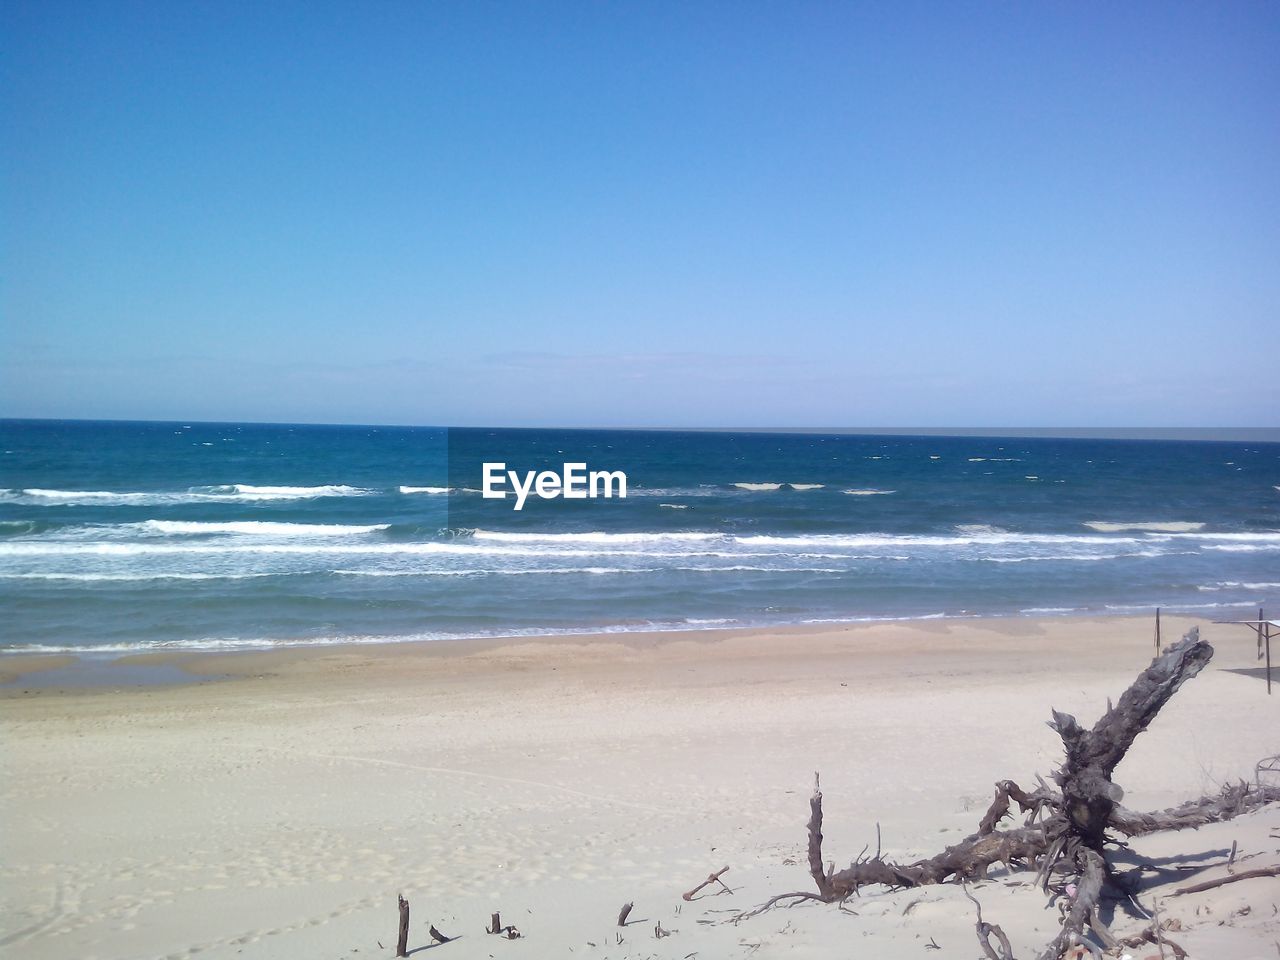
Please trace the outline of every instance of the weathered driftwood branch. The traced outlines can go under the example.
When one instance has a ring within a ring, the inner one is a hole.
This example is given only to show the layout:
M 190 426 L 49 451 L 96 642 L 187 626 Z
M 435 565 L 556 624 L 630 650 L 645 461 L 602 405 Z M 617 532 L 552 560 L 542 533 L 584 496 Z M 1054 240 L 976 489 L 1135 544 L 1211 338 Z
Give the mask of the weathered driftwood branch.
M 728 871 L 730 867 L 726 866 L 709 875 L 707 879 L 688 891 L 682 894 L 682 899 L 686 901 L 692 900 L 694 896 L 706 887 L 714 883 L 719 883 L 725 892 L 733 893 L 732 891 L 721 879 L 722 875 Z
M 399 919 L 397 945 L 395 956 L 399 958 L 408 956 L 407 945 L 409 926 L 409 902 L 400 894 L 398 900 Z
M 734 917 L 738 922 L 784 901 L 842 901 L 867 886 L 905 887 L 984 878 L 992 865 L 1039 867 L 1039 879 L 1047 884 L 1054 871 L 1068 872 L 1076 881 L 1065 888 L 1069 899 L 1061 930 L 1040 955 L 1039 960 L 1056 960 L 1083 938 L 1086 926 L 1108 947 L 1119 942 L 1098 918 L 1097 905 L 1110 872 L 1103 850 L 1108 830 L 1130 836 L 1227 820 L 1280 798 L 1280 786 L 1242 784 L 1225 788 L 1220 794 L 1151 813 L 1132 812 L 1119 804 L 1123 793 L 1110 777 L 1136 739 L 1183 683 L 1197 675 L 1213 656 L 1213 648 L 1194 630 L 1162 651 L 1088 731 L 1073 716 L 1053 710 L 1050 726 L 1061 735 L 1067 757 L 1055 777 L 1059 791 L 1041 781 L 1035 791 L 1025 791 L 1010 779 L 996 783 L 994 799 L 973 834 L 930 858 L 901 865 L 881 856 L 879 848 L 873 857 L 860 856 L 848 867 L 838 872 L 825 864 L 823 849 L 823 797 L 816 773 L 808 824 L 808 866 L 818 894 L 800 892 L 778 895 L 758 909 Z M 1012 951 L 998 927 L 982 922 L 979 907 L 978 941 L 991 960 L 1012 960 Z M 1015 802 L 1026 819 L 1021 827 L 998 829 Z
M 1272 866 L 1229 875 L 1215 880 L 1204 881 L 1181 888 L 1175 890 L 1171 896 L 1175 896 L 1204 891 L 1242 880 L 1280 876 L 1280 866 Z
M 1164 936 L 1158 930 L 1157 925 L 1153 923 L 1138 934 L 1117 940 L 1118 946 L 1132 948 L 1147 944 L 1156 945 L 1169 948 L 1175 960 L 1185 960 L 1188 956 L 1187 951 L 1178 944 Z
M 983 921 L 980 902 L 971 894 L 966 886 L 964 890 L 965 894 L 975 905 L 977 918 L 974 926 L 979 943 L 989 960 L 1014 960 L 1011 944 L 1003 930 L 997 925 L 987 923 Z M 997 938 L 997 945 L 992 945 L 990 940 L 993 935 Z
M 1060 734 L 1066 751 L 1066 761 L 1055 777 L 1062 789 L 1061 812 L 1066 816 L 1069 839 L 1067 853 L 1073 856 L 1077 843 L 1101 852 L 1112 811 L 1119 802 L 1123 792 L 1111 781 L 1111 774 L 1139 734 L 1144 731 L 1161 708 L 1185 681 L 1197 675 L 1213 656 L 1213 648 L 1199 638 L 1198 628 L 1193 628 L 1183 639 L 1167 648 L 1130 686 L 1115 705 L 1110 707 L 1090 730 L 1084 730 L 1073 716 L 1054 710 L 1050 726 Z
M 1235 785 L 1226 785 L 1219 794 L 1200 798 L 1165 810 L 1143 813 L 1128 810 L 1118 804 L 1111 813 L 1110 828 L 1128 836 L 1138 836 L 1153 832 L 1196 828 L 1211 823 L 1229 820 L 1280 799 L 1280 785 L 1261 785 L 1242 782 Z
M 626 902 L 620 909 L 617 919 L 617 927 L 625 927 L 627 923 L 627 919 L 633 907 L 633 902 Z
M 1098 903 L 1109 869 L 1103 851 L 1113 814 L 1124 793 L 1110 777 L 1135 740 L 1183 683 L 1197 675 L 1213 656 L 1213 648 L 1199 637 L 1198 627 L 1160 654 L 1088 731 L 1071 715 L 1054 711 L 1050 726 L 1060 734 L 1067 758 L 1055 777 L 1062 790 L 1061 805 L 1046 829 L 1061 840 L 1062 856 L 1072 865 L 1077 876 L 1075 892 L 1059 932 L 1039 956 L 1039 960 L 1056 960 L 1069 948 L 1080 942 L 1089 918 Z
M 823 897 L 827 899 L 836 899 L 829 875 L 825 872 L 822 850 L 823 836 L 821 831 L 823 819 L 822 800 L 819 774 L 815 771 L 814 780 L 814 790 L 810 800 L 811 814 L 807 827 L 808 837 L 808 861 L 810 873 Z

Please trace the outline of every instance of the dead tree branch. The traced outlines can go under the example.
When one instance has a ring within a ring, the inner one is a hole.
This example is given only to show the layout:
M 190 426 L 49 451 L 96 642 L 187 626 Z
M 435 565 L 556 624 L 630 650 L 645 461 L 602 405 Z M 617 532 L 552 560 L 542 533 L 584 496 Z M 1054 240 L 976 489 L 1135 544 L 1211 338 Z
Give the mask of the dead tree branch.
M 1175 896 L 1205 891 L 1243 880 L 1280 876 L 1280 866 L 1272 866 L 1229 875 L 1215 880 L 1205 881 L 1185 887 L 1176 889 L 1170 896 Z
M 823 852 L 823 798 L 817 773 L 810 802 L 807 849 L 809 870 L 818 894 L 781 894 L 754 911 L 737 915 L 734 922 L 756 915 L 783 901 L 819 900 L 828 903 L 842 901 L 872 884 L 897 889 L 945 882 L 982 879 L 992 865 L 1037 867 L 1045 884 L 1057 870 L 1075 879 L 1062 888 L 1069 899 L 1059 933 L 1040 954 L 1038 960 L 1057 960 L 1078 943 L 1097 953 L 1085 938 L 1086 927 L 1109 949 L 1119 942 L 1098 918 L 1097 906 L 1111 872 L 1104 853 L 1109 831 L 1131 836 L 1228 820 L 1280 798 L 1280 786 L 1242 783 L 1224 788 L 1223 792 L 1161 811 L 1140 814 L 1120 806 L 1122 790 L 1110 779 L 1116 766 L 1170 698 L 1212 659 L 1213 649 L 1194 628 L 1179 641 L 1165 648 L 1088 730 L 1073 716 L 1053 710 L 1050 725 L 1062 739 L 1066 759 L 1055 775 L 1058 791 L 1041 780 L 1035 791 L 1025 791 L 1011 779 L 997 782 L 993 800 L 978 825 L 978 831 L 930 858 L 901 865 L 883 857 L 879 849 L 871 858 L 861 853 L 849 867 L 839 871 L 826 867 Z M 982 922 L 980 908 L 977 928 L 980 945 L 991 960 L 1013 960 L 1011 946 L 997 926 Z M 1024 817 L 1023 825 L 999 829 L 1015 803 Z M 1256 875 L 1275 876 L 1274 871 L 1251 871 L 1208 886 Z M 1177 892 L 1193 892 L 1200 885 Z
M 690 890 L 682 894 L 682 899 L 686 901 L 692 900 L 694 896 L 706 887 L 714 883 L 719 883 L 723 890 L 732 893 L 730 889 L 721 879 L 722 875 L 728 871 L 730 867 L 726 866 L 709 875 L 707 879 Z

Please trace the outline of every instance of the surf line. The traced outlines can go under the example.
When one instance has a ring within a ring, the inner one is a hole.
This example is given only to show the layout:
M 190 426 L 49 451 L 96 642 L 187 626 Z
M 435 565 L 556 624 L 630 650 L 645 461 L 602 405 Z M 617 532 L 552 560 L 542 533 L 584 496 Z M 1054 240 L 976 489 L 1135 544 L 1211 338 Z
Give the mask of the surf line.
M 584 499 L 601 497 L 608 498 L 616 497 L 625 499 L 627 495 L 627 479 L 624 471 L 589 471 L 585 462 L 564 463 L 562 473 L 551 470 L 526 471 L 523 476 L 516 470 L 507 470 L 506 462 L 484 462 L 483 467 L 482 493 L 485 499 L 506 499 L 509 493 L 505 488 L 508 480 L 515 495 L 514 511 L 521 511 L 531 493 L 542 499 Z

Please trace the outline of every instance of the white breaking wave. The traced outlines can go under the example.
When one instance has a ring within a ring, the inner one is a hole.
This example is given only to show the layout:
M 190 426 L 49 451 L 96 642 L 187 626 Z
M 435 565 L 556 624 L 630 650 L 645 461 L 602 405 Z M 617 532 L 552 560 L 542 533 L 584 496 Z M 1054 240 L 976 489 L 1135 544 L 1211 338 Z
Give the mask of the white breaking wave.
M 272 499 L 305 499 L 329 497 L 365 496 L 376 492 L 372 490 L 346 485 L 293 486 L 263 486 L 244 484 L 233 484 L 222 487 L 193 488 L 191 492 L 215 495 L 233 495 L 242 497 Z
M 1254 532 L 1173 533 L 1168 535 L 1167 539 L 1196 540 L 1216 540 L 1245 542 L 1280 543 L 1280 532 L 1276 531 Z
M 36 505 L 116 505 L 173 502 L 159 498 L 171 498 L 178 495 L 170 494 L 135 492 L 129 493 L 109 491 L 70 491 L 34 488 L 28 489 L 10 489 L 0 490 L 0 501 Z
M 942 547 L 976 545 L 1031 545 L 1054 544 L 1108 545 L 1147 542 L 1133 537 L 1103 537 L 1083 535 L 996 532 L 993 528 L 993 532 L 972 532 L 961 535 L 905 535 L 876 533 L 860 534 L 820 534 L 785 536 L 762 535 L 737 537 L 739 543 L 751 545 L 836 547 L 858 548 L 890 546 L 913 546 Z
M 688 505 L 682 504 L 663 503 L 659 504 L 660 508 L 677 509 L 688 509 Z
M 1106 604 L 1105 609 L 1115 612 L 1133 612 L 1146 613 L 1157 607 L 1166 610 L 1190 610 L 1249 607 L 1254 605 L 1252 601 L 1225 602 L 1158 602 L 1147 604 Z
M 800 620 L 800 624 L 831 624 L 854 623 L 905 622 L 920 620 L 955 619 L 964 619 L 971 618 L 976 615 L 952 614 L 941 612 L 917 615 L 893 616 L 834 617 L 816 618 L 811 618 Z
M 153 520 L 134 524 L 78 527 L 39 538 L 0 540 L 0 557 L 8 571 L 87 574 L 105 566 L 104 573 L 159 573 L 160 558 L 174 558 L 163 566 L 187 572 L 234 572 L 240 563 L 276 573 L 321 572 L 316 566 L 364 567 L 356 558 L 369 558 L 371 567 L 388 565 L 376 562 L 438 557 L 444 567 L 560 567 L 671 566 L 682 562 L 712 565 L 717 561 L 764 567 L 818 561 L 810 567 L 790 567 L 793 572 L 834 572 L 832 560 L 852 571 L 861 565 L 921 559 L 954 562 L 1026 563 L 1043 562 L 1078 563 L 1191 555 L 1203 550 L 1280 551 L 1280 532 L 1221 534 L 1187 533 L 1080 534 L 1014 533 L 986 524 L 961 525 L 952 533 L 923 534 L 853 533 L 777 535 L 749 535 L 710 531 L 644 532 L 538 532 L 478 530 L 447 540 L 391 540 L 378 535 L 387 525 L 304 524 L 261 521 L 214 522 Z M 54 567 L 53 558 L 92 561 L 95 566 Z M 121 569 L 127 558 L 138 558 L 154 569 Z
M 192 535 L 231 534 L 284 537 L 297 536 L 346 536 L 361 535 L 387 530 L 390 524 L 362 525 L 324 524 L 311 524 L 288 522 L 250 521 L 220 522 L 147 520 L 138 524 L 124 525 L 137 528 L 146 533 L 166 535 Z
M 654 532 L 616 533 L 598 532 L 562 533 L 502 532 L 477 529 L 471 536 L 476 540 L 519 543 L 524 542 L 540 543 L 545 542 L 604 544 L 627 544 L 668 541 L 687 542 L 709 541 L 721 538 L 719 534 L 708 532 L 676 532 L 668 533 Z
M 114 557 L 160 555 L 212 556 L 229 555 L 332 556 L 347 555 L 391 556 L 406 555 L 486 555 L 525 558 L 555 557 L 578 558 L 589 556 L 659 558 L 711 557 L 729 558 L 777 556 L 776 552 L 759 553 L 728 549 L 711 550 L 677 549 L 674 543 L 667 549 L 625 549 L 625 545 L 567 544 L 559 547 L 547 545 L 481 544 L 462 542 L 372 542 L 356 543 L 304 542 L 285 543 L 277 542 L 238 543 L 207 542 L 195 543 L 118 543 L 18 542 L 0 543 L 0 556 L 105 556 Z
M 516 628 L 476 631 L 438 631 L 401 635 L 360 635 L 352 634 L 310 637 L 209 637 L 173 640 L 149 640 L 76 645 L 31 643 L 2 649 L 3 654 L 66 653 L 82 655 L 133 653 L 157 650 L 218 651 L 268 650 L 283 647 L 297 647 L 393 644 L 453 640 L 530 637 L 589 636 L 607 634 L 648 633 L 713 629 L 717 626 L 738 621 L 718 618 L 703 620 L 685 619 L 571 628 Z M 920 619 L 933 619 L 932 614 Z M 903 617 L 883 619 L 915 619 Z
M 365 496 L 377 493 L 372 490 L 345 485 L 299 486 L 262 486 L 246 484 L 230 484 L 193 487 L 183 491 L 146 491 L 64 490 L 37 488 L 0 490 L 0 501 L 42 506 L 75 505 L 105 506 L 168 505 L 187 503 L 225 503 L 278 501 L 332 497 Z
M 449 494 L 454 488 L 446 486 L 407 486 L 401 485 L 398 489 L 401 494 Z
M 336 575 L 368 577 L 426 577 L 556 575 L 588 574 L 593 575 L 644 574 L 674 572 L 705 573 L 748 572 L 784 573 L 823 573 L 836 574 L 849 572 L 841 568 L 821 567 L 759 566 L 737 564 L 717 566 L 626 567 L 587 566 L 581 567 L 507 568 L 376 570 L 342 569 L 333 571 Z
M 713 484 L 707 484 L 697 487 L 664 487 L 648 488 L 628 485 L 628 498 L 643 497 L 713 497 L 720 496 L 724 491 Z
M 981 557 L 977 559 L 987 562 L 1002 563 L 1015 563 L 1049 561 L 1069 561 L 1073 562 L 1082 561 L 1087 562 L 1117 559 L 1123 556 L 1156 556 L 1161 554 L 1152 553 L 1140 554 L 1098 554 L 1088 555 L 1074 554 L 1007 557 Z
M 888 495 L 896 493 L 896 490 L 888 490 L 865 488 L 853 488 L 842 491 L 845 495 L 858 496 Z
M 1106 533 L 1134 531 L 1175 533 L 1184 532 L 1192 532 L 1202 530 L 1206 524 L 1202 522 L 1178 521 L 1145 521 L 1131 522 L 1087 521 L 1083 525 L 1097 531 Z
M 333 571 L 336 575 L 371 577 L 414 577 L 539 575 L 543 574 L 554 575 L 581 574 L 601 575 L 612 574 L 665 572 L 665 568 L 628 568 L 595 566 L 591 567 L 532 568 L 449 569 L 443 570 L 360 570 L 342 569 Z
M 995 525 L 983 524 L 959 524 L 955 526 L 956 532 L 966 536 L 984 536 L 1005 535 L 1010 532 Z
M 88 500 L 147 495 L 142 493 L 118 493 L 110 491 L 69 491 L 32 488 L 15 491 L 6 489 L 5 494 L 14 494 L 53 500 L 82 499 Z
M 1280 582 L 1250 582 L 1222 581 L 1212 585 L 1202 585 L 1197 587 L 1198 591 L 1215 592 L 1230 589 L 1265 590 L 1280 589 Z
M 769 482 L 737 482 L 732 485 L 740 489 L 759 492 L 764 491 L 775 491 L 785 488 L 797 491 L 805 491 L 825 488 L 825 484 L 815 483 Z
M 134 582 L 174 580 L 181 581 L 225 580 L 253 579 L 278 575 L 269 572 L 231 573 L 164 573 L 110 574 L 37 573 L 0 574 L 0 579 L 87 582 Z

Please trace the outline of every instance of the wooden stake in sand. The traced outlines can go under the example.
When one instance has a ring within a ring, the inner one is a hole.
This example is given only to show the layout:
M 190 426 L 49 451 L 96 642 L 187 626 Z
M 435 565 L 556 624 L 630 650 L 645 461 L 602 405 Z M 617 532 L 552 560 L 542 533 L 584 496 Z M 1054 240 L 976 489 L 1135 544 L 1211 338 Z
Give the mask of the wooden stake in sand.
M 399 958 L 408 956 L 407 947 L 410 914 L 408 902 L 401 894 L 398 898 L 399 918 L 399 924 L 397 944 L 395 956 Z
M 633 908 L 633 902 L 627 902 L 621 907 L 617 920 L 617 926 L 622 927 L 626 927 L 627 918 Z
M 499 911 L 491 914 L 490 926 L 486 929 L 486 933 L 494 935 L 504 935 L 507 939 L 512 940 L 520 938 L 523 935 L 512 925 L 503 926 L 501 920 Z

